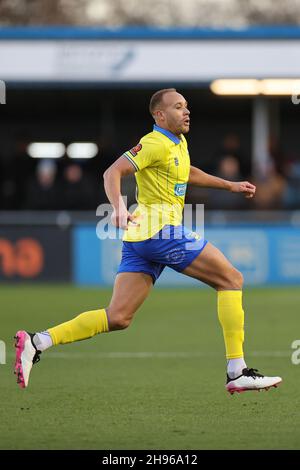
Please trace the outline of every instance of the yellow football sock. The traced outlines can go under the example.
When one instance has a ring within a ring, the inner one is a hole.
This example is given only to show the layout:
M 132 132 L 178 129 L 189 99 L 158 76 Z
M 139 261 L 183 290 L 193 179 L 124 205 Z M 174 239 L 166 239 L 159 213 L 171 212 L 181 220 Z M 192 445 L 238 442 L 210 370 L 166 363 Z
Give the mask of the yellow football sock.
M 244 312 L 242 306 L 242 291 L 238 290 L 225 290 L 223 291 L 218 291 L 218 317 L 223 329 L 223 332 L 226 350 L 226 355 L 227 359 L 232 359 L 244 357 L 243 351 L 244 333 Z
M 96 310 L 84 312 L 73 319 L 47 330 L 50 335 L 54 345 L 69 343 L 89 338 L 99 333 L 106 332 L 108 331 L 108 322 L 105 308 L 100 310 Z

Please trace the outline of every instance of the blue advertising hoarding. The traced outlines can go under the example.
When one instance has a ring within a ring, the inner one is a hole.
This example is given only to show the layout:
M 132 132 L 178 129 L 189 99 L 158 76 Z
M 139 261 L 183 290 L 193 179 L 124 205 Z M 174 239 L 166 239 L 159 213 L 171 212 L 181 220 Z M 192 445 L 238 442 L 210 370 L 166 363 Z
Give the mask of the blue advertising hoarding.
M 289 284 L 300 284 L 300 228 L 287 226 L 262 227 L 249 226 L 226 228 L 206 228 L 205 237 L 223 252 L 233 265 L 243 273 L 246 285 Z M 101 240 L 97 237 L 95 225 L 78 225 L 73 232 L 73 279 L 75 283 L 82 285 L 93 285 L 112 286 L 121 257 L 122 241 L 118 239 L 109 239 Z M 199 286 L 199 282 L 182 275 L 166 267 L 157 284 L 157 285 L 166 286 Z

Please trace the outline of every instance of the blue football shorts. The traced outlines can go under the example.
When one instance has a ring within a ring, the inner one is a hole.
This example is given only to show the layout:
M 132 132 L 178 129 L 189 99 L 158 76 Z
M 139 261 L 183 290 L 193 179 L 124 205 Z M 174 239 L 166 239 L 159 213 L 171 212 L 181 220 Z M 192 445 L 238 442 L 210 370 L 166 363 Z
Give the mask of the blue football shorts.
M 151 275 L 154 283 L 159 277 L 166 265 L 167 266 L 179 272 L 182 272 L 201 253 L 207 242 L 206 240 L 182 225 L 176 226 L 167 225 L 153 237 L 143 241 L 132 242 L 124 241 L 122 251 L 122 259 L 117 273 L 128 272 L 142 272 Z

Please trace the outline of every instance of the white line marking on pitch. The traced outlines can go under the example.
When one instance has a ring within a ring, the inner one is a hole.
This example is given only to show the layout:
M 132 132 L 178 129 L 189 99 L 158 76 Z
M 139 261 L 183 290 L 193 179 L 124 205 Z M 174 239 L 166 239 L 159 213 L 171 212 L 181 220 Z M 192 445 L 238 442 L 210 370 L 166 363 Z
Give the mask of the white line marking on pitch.
M 221 353 L 211 352 L 203 352 L 199 351 L 193 352 L 93 352 L 87 351 L 77 352 L 47 352 L 42 355 L 42 359 L 74 359 L 84 359 L 88 358 L 93 359 L 146 359 L 150 358 L 177 359 L 184 359 L 206 357 L 219 357 Z M 246 356 L 259 357 L 290 357 L 290 351 L 253 351 L 246 353 Z M 13 356 L 13 354 L 8 354 L 9 356 Z

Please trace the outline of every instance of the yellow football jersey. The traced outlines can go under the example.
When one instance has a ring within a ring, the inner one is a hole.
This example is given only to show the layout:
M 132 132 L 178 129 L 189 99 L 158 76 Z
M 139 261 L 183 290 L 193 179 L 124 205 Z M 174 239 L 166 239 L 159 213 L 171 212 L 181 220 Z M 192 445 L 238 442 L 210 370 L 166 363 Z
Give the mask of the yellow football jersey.
M 164 225 L 179 225 L 182 220 L 182 213 L 184 205 L 186 189 L 190 171 L 190 160 L 185 136 L 178 137 L 169 131 L 154 125 L 153 131 L 142 138 L 137 146 L 123 154 L 132 164 L 136 171 L 135 175 L 137 186 L 137 192 L 136 196 L 138 205 L 134 213 L 137 226 L 130 222 L 128 230 L 124 232 L 123 241 L 142 241 L 152 237 L 161 230 Z

